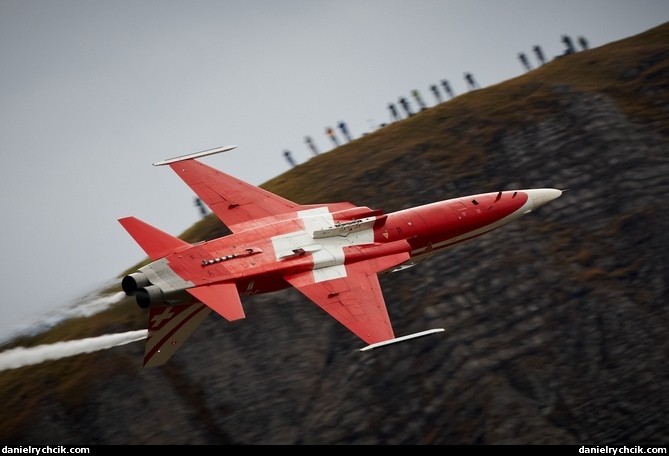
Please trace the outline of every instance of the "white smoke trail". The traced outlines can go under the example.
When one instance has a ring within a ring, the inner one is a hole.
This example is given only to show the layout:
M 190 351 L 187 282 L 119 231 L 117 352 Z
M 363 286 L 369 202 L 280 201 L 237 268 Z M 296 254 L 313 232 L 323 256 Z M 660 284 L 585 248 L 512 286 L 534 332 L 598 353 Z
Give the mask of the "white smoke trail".
M 44 332 L 55 326 L 61 322 L 71 318 L 83 317 L 87 317 L 103 311 L 122 300 L 126 295 L 122 291 L 111 294 L 100 294 L 99 291 L 93 291 L 70 303 L 54 308 L 50 312 L 28 318 L 21 324 L 13 328 L 0 329 L 0 344 L 4 344 L 12 339 L 22 335 L 31 336 Z
M 138 330 L 123 333 L 111 334 L 95 337 L 42 345 L 28 348 L 22 347 L 13 348 L 4 352 L 0 353 L 0 371 L 7 370 L 40 363 L 49 360 L 54 360 L 72 356 L 111 348 L 142 340 L 147 337 L 148 330 Z
M 127 295 L 122 291 L 110 295 L 86 296 L 80 299 L 78 303 L 74 306 L 64 311 L 64 317 L 68 318 L 81 317 L 87 317 L 103 311 L 107 309 L 112 305 L 120 301 Z

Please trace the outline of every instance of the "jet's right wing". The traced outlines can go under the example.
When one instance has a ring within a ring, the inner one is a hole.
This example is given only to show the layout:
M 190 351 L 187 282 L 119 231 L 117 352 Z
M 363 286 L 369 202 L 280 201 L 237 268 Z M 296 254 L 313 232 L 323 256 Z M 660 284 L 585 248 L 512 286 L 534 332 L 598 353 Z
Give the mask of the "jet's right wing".
M 233 233 L 242 230 L 238 225 L 250 222 L 257 219 L 288 212 L 294 212 L 299 209 L 299 205 L 267 191 L 240 180 L 197 161 L 193 160 L 180 161 L 169 165 Z
M 258 219 L 288 213 L 293 213 L 311 206 L 304 206 L 236 178 L 204 164 L 194 159 L 200 157 L 230 150 L 237 146 L 227 146 L 165 160 L 154 164 L 154 166 L 169 165 L 175 172 L 217 216 L 233 233 L 266 224 Z M 351 203 L 336 203 L 319 206 L 329 206 L 333 211 L 354 207 Z

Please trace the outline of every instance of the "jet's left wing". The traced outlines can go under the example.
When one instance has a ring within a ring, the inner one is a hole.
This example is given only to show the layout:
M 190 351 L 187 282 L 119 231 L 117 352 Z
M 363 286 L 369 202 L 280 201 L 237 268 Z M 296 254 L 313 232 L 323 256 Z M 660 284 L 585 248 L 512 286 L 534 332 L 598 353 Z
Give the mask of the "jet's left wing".
M 377 273 L 395 266 L 409 259 L 409 253 L 398 253 L 379 258 L 347 265 L 329 267 L 324 270 L 311 271 L 283 277 L 292 285 L 365 342 L 373 344 L 394 339 L 394 334 L 378 278 Z M 326 276 L 331 278 L 322 281 Z

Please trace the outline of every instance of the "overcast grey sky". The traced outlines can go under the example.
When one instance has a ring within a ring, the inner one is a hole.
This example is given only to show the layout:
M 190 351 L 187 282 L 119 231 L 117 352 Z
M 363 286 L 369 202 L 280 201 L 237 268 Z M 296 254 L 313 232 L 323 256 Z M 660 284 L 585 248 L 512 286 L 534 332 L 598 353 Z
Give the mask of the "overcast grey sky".
M 131 214 L 176 236 L 200 219 L 191 190 L 167 167 L 151 166 L 162 159 L 230 144 L 239 146 L 232 152 L 203 159 L 206 163 L 258 186 L 289 169 L 282 150 L 289 149 L 300 164 L 313 156 L 303 140 L 310 135 L 323 154 L 333 149 L 324 129 L 344 120 L 355 138 L 391 120 L 387 106 L 403 95 L 417 108 L 410 91 L 419 90 L 428 107 L 437 102 L 428 87 L 446 78 L 457 95 L 468 91 L 462 74 L 470 71 L 483 88 L 524 74 L 517 53 L 525 52 L 533 65 L 538 64 L 531 48 L 539 44 L 549 60 L 565 51 L 561 36 L 585 36 L 593 48 L 646 31 L 669 20 L 669 0 L 505 0 L 246 0 L 190 1 L 0 0 L 0 128 L 2 221 L 0 266 L 3 299 L 0 305 L 0 338 L 105 284 L 146 256 L 116 220 Z

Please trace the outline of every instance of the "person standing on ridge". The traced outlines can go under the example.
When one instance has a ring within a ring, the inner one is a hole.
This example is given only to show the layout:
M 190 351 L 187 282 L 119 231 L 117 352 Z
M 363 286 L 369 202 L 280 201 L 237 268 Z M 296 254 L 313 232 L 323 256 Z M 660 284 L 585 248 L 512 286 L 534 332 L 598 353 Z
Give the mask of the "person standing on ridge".
M 532 68 L 525 54 L 523 53 L 519 53 L 518 55 L 519 59 L 523 65 L 526 71 L 528 71 L 528 72 L 532 70 Z
M 202 218 L 204 218 L 207 214 L 207 209 L 205 205 L 202 200 L 198 197 L 195 197 L 195 201 L 194 199 L 195 204 L 200 210 Z
M 540 64 L 540 65 L 544 65 L 546 63 L 544 55 L 542 49 L 539 45 L 534 45 L 533 49 L 538 60 Z
M 455 96 L 454 92 L 452 90 L 448 81 L 446 80 L 442 80 L 441 83 L 445 91 L 449 96 L 450 99 L 454 98 Z
M 340 121 L 338 125 L 339 128 L 342 133 L 347 141 L 349 142 L 352 141 L 352 137 L 351 137 L 346 124 L 345 125 L 344 121 Z
M 470 90 L 474 90 L 479 88 L 479 87 L 471 73 L 467 72 L 464 76 Z
M 568 55 L 576 52 L 576 50 L 574 46 L 570 36 L 566 35 L 562 35 L 562 40 L 566 47 L 566 49 L 563 55 Z
M 425 110 L 428 108 L 427 107 L 422 99 L 419 91 L 417 90 L 413 90 L 412 93 L 413 96 L 419 106 L 421 111 Z
M 314 156 L 318 156 L 319 155 L 319 151 L 318 150 L 313 142 L 312 138 L 310 136 L 306 136 L 305 139 L 305 141 L 311 151 Z
M 579 36 L 578 39 L 578 41 L 583 51 L 584 50 L 588 50 L 589 48 L 589 44 L 587 40 L 584 36 Z
M 389 103 L 388 106 L 389 111 L 390 109 L 391 117 L 391 122 L 392 120 L 396 121 L 401 120 L 401 118 L 394 104 L 393 103 Z
M 441 95 L 441 94 L 438 89 L 437 85 L 433 84 L 430 87 L 431 90 L 435 97 L 437 104 L 439 104 L 443 102 Z
M 326 129 L 326 133 L 332 142 L 335 147 L 337 147 L 339 146 L 339 142 L 332 128 L 331 127 L 327 127 Z
M 414 116 L 410 106 L 408 102 L 404 97 L 400 97 L 399 100 L 400 105 L 402 106 L 406 113 L 408 117 Z
M 294 160 L 290 151 L 288 150 L 284 150 L 284 155 L 289 164 L 293 167 L 297 166 L 296 162 Z

